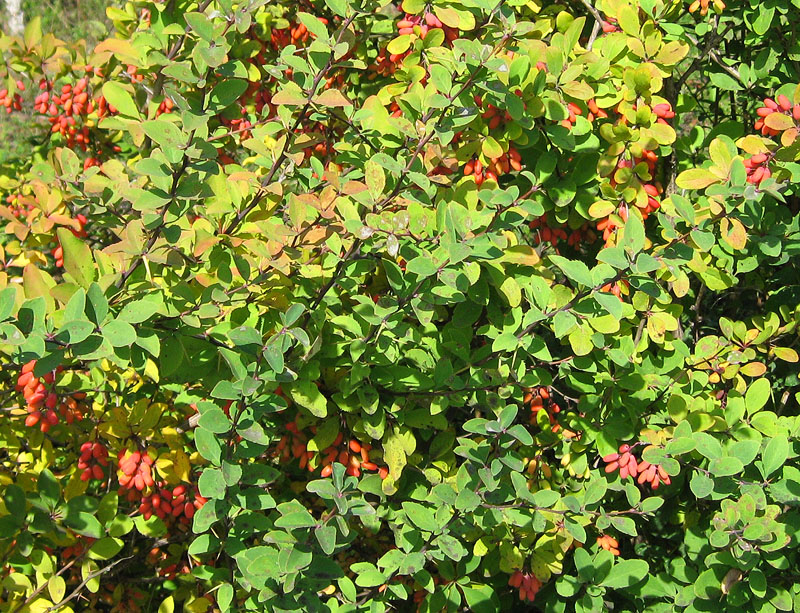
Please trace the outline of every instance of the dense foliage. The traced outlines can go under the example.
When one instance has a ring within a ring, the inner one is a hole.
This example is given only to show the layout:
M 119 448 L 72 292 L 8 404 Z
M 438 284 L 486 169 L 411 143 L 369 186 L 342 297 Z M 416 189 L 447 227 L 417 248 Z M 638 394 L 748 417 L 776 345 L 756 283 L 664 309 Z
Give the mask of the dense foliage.
M 800 93 L 799 2 L 591 0 L 564 4 L 543 0 L 134 1 L 106 11 L 116 30 L 98 44 L 57 39 L 32 18 L 22 38 L 0 36 L 0 103 L 16 123 L 1 146 L 0 395 L 0 611 L 494 611 L 800 611 L 797 325 L 800 320 Z

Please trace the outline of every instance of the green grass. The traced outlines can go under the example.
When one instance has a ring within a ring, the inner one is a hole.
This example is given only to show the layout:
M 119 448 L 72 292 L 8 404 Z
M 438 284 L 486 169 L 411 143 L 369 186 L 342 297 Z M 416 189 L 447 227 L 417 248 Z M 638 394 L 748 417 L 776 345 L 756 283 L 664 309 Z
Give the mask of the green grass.
M 91 47 L 104 38 L 110 30 L 110 22 L 106 17 L 106 7 L 117 3 L 111 3 L 106 0 L 23 0 L 22 6 L 26 21 L 36 16 L 40 17 L 42 21 L 42 31 L 52 33 L 58 38 L 65 41 L 75 41 L 84 38 Z

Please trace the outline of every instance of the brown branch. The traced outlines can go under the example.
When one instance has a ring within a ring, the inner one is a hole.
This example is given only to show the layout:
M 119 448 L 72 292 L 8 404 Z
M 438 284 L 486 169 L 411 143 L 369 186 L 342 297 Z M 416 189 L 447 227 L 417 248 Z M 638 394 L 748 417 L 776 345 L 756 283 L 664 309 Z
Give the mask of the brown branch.
M 123 562 L 136 557 L 134 554 L 125 558 L 121 558 L 112 562 L 104 567 L 90 573 L 82 581 L 72 592 L 58 603 L 45 610 L 45 613 L 50 613 L 59 609 L 74 598 L 78 596 L 82 591 L 84 586 L 91 580 L 104 574 L 112 568 Z
M 11 613 L 18 613 L 35 599 L 48 585 L 51 578 L 45 581 L 28 596 L 25 601 L 16 607 Z M 81 554 L 80 556 L 76 557 L 55 573 L 54 577 L 58 577 L 69 569 L 77 562 L 81 560 L 85 554 Z

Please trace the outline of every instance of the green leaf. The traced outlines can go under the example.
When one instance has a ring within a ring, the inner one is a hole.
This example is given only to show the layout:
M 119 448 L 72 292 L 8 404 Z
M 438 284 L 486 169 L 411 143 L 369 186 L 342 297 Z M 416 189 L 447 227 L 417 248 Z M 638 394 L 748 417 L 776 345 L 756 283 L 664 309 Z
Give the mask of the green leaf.
M 275 520 L 275 526 L 281 528 L 295 529 L 304 528 L 308 528 L 316 526 L 317 522 L 314 517 L 304 510 L 294 511 L 282 516 Z
M 187 145 L 189 138 L 181 132 L 177 125 L 171 122 L 160 119 L 144 121 L 141 125 L 146 135 L 155 142 L 159 144 L 162 148 L 174 150 L 183 150 Z
M 67 513 L 63 520 L 64 524 L 79 534 L 93 538 L 100 539 L 103 535 L 104 531 L 99 521 L 92 514 L 82 511 Z
M 593 479 L 587 487 L 584 498 L 584 504 L 588 505 L 596 503 L 602 500 L 607 491 L 607 483 L 605 479 Z
M 406 267 L 406 271 L 414 274 L 422 278 L 424 278 L 436 274 L 438 271 L 438 267 L 434 261 L 428 256 L 418 256 L 407 263 Z
M 89 287 L 95 278 L 95 266 L 91 250 L 87 244 L 81 239 L 73 235 L 71 231 L 65 228 L 58 228 L 57 231 L 58 240 L 63 250 L 64 268 L 80 286 L 85 289 Z
M 45 467 L 39 475 L 37 482 L 37 490 L 41 498 L 50 509 L 54 508 L 61 498 L 61 489 L 59 484 L 52 472 Z
M 314 530 L 314 534 L 321 548 L 326 555 L 331 555 L 335 551 L 336 545 L 336 540 L 337 532 L 335 527 L 331 525 L 321 525 Z
M 622 245 L 631 255 L 638 253 L 644 249 L 646 236 L 642 220 L 638 214 L 632 213 L 625 224 L 624 229 L 624 237 Z
M 412 502 L 403 502 L 402 507 L 405 512 L 407 517 L 418 527 L 423 530 L 430 532 L 438 532 L 439 526 L 435 519 L 433 512 L 426 507 L 418 503 Z
M 714 481 L 703 473 L 695 472 L 690 481 L 690 489 L 697 498 L 701 499 L 710 495 L 714 487 Z
M 316 417 L 323 418 L 327 416 L 328 412 L 328 401 L 322 394 L 316 384 L 310 381 L 305 380 L 294 383 L 288 391 L 291 398 L 295 403 L 311 412 Z
M 198 481 L 198 488 L 201 495 L 207 498 L 214 498 L 221 499 L 225 497 L 226 487 L 227 487 L 221 470 L 213 467 L 208 467 L 202 473 Z
M 745 401 L 747 409 L 747 414 L 751 415 L 762 409 L 765 405 L 770 396 L 771 387 L 768 379 L 764 378 L 760 378 L 750 384 L 745 394 Z
M 734 457 L 727 456 L 711 460 L 709 464 L 709 471 L 716 477 L 732 476 L 740 473 L 743 471 L 744 467 L 741 461 Z
M 123 321 L 115 320 L 109 322 L 103 326 L 102 333 L 105 339 L 114 347 L 130 346 L 136 341 L 137 337 L 136 332 L 132 325 Z
M 776 436 L 769 441 L 762 455 L 762 474 L 765 479 L 769 477 L 772 473 L 782 467 L 789 457 L 790 449 L 790 444 L 786 436 Z
M 120 115 L 139 120 L 141 117 L 137 106 L 131 94 L 128 90 L 120 84 L 114 81 L 106 81 L 102 87 L 102 92 L 107 102 L 118 110 Z
M 203 411 L 198 421 L 198 425 L 216 434 L 223 434 L 229 431 L 231 427 L 231 422 L 227 415 L 220 409 L 216 407 L 212 407 Z
M 21 525 L 24 521 L 26 513 L 26 498 L 24 490 L 14 483 L 6 486 L 3 495 L 3 499 L 6 509 L 15 520 L 17 525 Z
M 191 30 L 204 40 L 211 41 L 214 39 L 214 29 L 212 21 L 202 13 L 198 12 L 189 12 L 184 14 L 184 17 Z
M 561 498 L 559 492 L 554 490 L 547 490 L 543 489 L 533 493 L 533 501 L 536 506 L 542 508 L 549 508 L 555 505 Z
M 600 583 L 601 586 L 609 588 L 618 589 L 627 588 L 631 587 L 643 579 L 649 571 L 649 566 L 647 562 L 643 560 L 635 560 L 620 560 L 612 567 L 610 572 Z
M 215 85 L 209 96 L 209 110 L 216 112 L 220 112 L 237 100 L 248 89 L 248 82 L 243 79 L 229 79 Z
M 160 307 L 155 300 L 142 299 L 127 304 L 120 312 L 117 319 L 120 321 L 135 324 L 141 323 L 149 319 L 157 312 Z
M 104 537 L 93 544 L 89 551 L 89 556 L 94 559 L 107 560 L 112 558 L 123 549 L 124 543 L 121 539 L 110 537 Z
M 591 273 L 586 265 L 582 262 L 575 260 L 570 260 L 562 256 L 556 255 L 551 255 L 550 260 L 557 266 L 558 266 L 569 280 L 581 286 L 588 287 L 592 287 L 594 283 Z

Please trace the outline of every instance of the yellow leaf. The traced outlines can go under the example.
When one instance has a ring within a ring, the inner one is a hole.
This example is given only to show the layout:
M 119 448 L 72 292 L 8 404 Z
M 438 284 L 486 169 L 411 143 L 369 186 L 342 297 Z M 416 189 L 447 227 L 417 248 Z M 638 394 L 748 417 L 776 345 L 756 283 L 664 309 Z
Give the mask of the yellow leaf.
M 39 598 L 32 602 L 29 606 L 27 610 L 30 613 L 44 613 L 48 611 L 52 606 L 53 608 L 54 603 L 44 598 Z
M 786 130 L 794 127 L 794 120 L 789 116 L 781 112 L 773 112 L 765 118 L 764 122 L 766 126 L 772 129 L 780 131 Z
M 529 564 L 533 573 L 540 581 L 545 582 L 549 580 L 552 574 L 548 564 L 540 555 L 533 555 L 529 560 Z
M 722 238 L 734 249 L 739 250 L 744 249 L 747 241 L 747 233 L 742 223 L 737 218 L 723 218 L 721 221 Z
M 492 547 L 491 546 L 491 542 L 488 537 L 484 536 L 476 541 L 473 547 L 473 553 L 475 556 L 482 557 L 488 553 Z
M 514 264 L 532 267 L 536 266 L 540 262 L 540 258 L 537 252 L 533 247 L 526 245 L 516 245 L 507 248 L 503 256 L 504 261 Z
M 751 155 L 755 155 L 761 153 L 765 153 L 769 151 L 769 149 L 764 139 L 759 136 L 753 135 L 749 135 L 738 140 L 736 144 L 742 150 Z
M 743 375 L 751 377 L 759 377 L 766 372 L 766 367 L 763 363 L 759 362 L 752 362 L 742 366 L 739 371 Z
M 778 358 L 785 361 L 795 363 L 800 359 L 797 352 L 793 349 L 788 347 L 774 347 L 771 352 Z
M 340 90 L 330 89 L 323 92 L 314 98 L 314 103 L 327 107 L 341 107 L 352 106 L 352 104 L 344 95 Z
M 94 53 L 104 57 L 101 63 L 105 63 L 110 56 L 115 56 L 122 61 L 126 63 L 132 63 L 137 64 L 139 61 L 139 52 L 129 40 L 117 39 L 109 38 L 98 44 L 94 49 Z
M 789 147 L 794 143 L 797 138 L 799 132 L 797 128 L 790 128 L 784 132 L 781 136 L 781 144 L 785 147 Z
M 173 597 L 169 596 L 161 603 L 158 609 L 158 613 L 173 613 L 175 606 Z
M 176 475 L 180 481 L 186 482 L 190 481 L 191 465 L 188 454 L 181 450 L 176 450 L 174 460 L 174 469 Z

